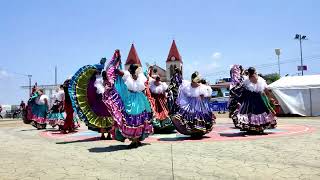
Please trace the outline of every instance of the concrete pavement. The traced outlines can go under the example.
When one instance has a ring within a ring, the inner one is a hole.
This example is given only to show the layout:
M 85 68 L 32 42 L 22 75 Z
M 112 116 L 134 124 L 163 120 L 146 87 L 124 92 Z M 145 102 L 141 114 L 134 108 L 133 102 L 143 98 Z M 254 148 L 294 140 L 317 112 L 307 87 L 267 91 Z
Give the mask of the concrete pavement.
M 146 143 L 141 148 L 127 150 L 126 146 L 129 142 L 124 143 L 112 141 L 87 140 L 66 142 L 61 139 L 51 139 L 40 136 L 39 131 L 28 125 L 23 124 L 22 121 L 0 121 L 0 179 L 6 180 L 17 179 L 121 179 L 217 179 L 290 179 L 300 179 L 320 179 L 320 148 L 319 144 L 320 138 L 320 118 L 279 118 L 279 125 L 292 124 L 314 127 L 315 131 L 303 134 L 295 134 L 270 138 L 263 138 L 246 140 L 194 142 Z M 217 124 L 230 123 L 231 119 L 219 118 Z

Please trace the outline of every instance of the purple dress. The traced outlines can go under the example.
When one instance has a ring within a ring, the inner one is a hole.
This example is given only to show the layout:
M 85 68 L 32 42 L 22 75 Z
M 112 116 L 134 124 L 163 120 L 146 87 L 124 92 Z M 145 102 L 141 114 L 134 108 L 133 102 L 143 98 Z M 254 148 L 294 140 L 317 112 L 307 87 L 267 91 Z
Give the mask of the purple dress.
M 212 110 L 209 105 L 210 98 L 212 93 L 211 87 L 206 85 L 201 84 L 197 87 L 192 87 L 190 82 L 186 81 L 183 81 L 179 89 L 179 94 L 176 102 L 178 111 L 173 117 L 173 122 L 177 130 L 182 134 L 194 136 L 202 136 L 207 133 L 211 131 L 215 122 L 215 117 Z

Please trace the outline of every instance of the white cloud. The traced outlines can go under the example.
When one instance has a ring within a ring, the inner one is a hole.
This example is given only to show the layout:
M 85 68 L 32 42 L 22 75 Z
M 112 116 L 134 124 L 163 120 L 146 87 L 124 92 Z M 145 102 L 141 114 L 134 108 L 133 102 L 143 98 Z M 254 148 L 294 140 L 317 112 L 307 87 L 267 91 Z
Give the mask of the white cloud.
M 5 79 L 9 77 L 9 73 L 7 71 L 3 70 L 0 69 L 0 79 Z
M 189 78 L 194 71 L 198 71 L 202 77 L 213 82 L 215 81 L 215 76 L 212 76 L 212 74 L 217 73 L 215 72 L 221 71 L 221 63 L 217 60 L 220 60 L 222 57 L 222 53 L 218 52 L 214 52 L 211 56 L 203 57 L 197 57 L 192 61 L 184 64 L 184 77 L 185 79 L 189 79 Z
M 223 55 L 219 52 L 214 52 L 211 57 L 213 58 L 211 59 L 217 60 L 221 58 L 222 56 Z

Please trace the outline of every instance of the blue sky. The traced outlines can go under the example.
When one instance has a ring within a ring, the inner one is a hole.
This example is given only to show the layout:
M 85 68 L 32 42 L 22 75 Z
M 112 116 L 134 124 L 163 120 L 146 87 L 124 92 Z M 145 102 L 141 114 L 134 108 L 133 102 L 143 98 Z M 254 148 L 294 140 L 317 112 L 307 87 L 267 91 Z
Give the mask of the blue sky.
M 164 67 L 172 40 L 176 40 L 179 51 L 183 58 L 185 71 L 188 79 L 191 72 L 197 70 L 205 77 L 213 82 L 218 78 L 228 76 L 228 71 L 231 64 L 258 65 L 258 70 L 262 73 L 268 73 L 277 72 L 277 66 L 261 66 L 261 64 L 277 63 L 274 48 L 282 48 L 282 54 L 280 59 L 285 63 L 281 65 L 282 74 L 296 74 L 299 63 L 299 44 L 293 38 L 296 33 L 303 33 L 309 37 L 308 41 L 303 42 L 303 51 L 309 70 L 304 74 L 320 74 L 320 23 L 320 1 L 314 0 L 305 1 L 283 0 L 248 1 L 228 0 L 221 1 L 215 0 L 120 0 L 116 1 L 98 0 L 27 0 L 0 0 L 0 104 L 15 104 L 27 97 L 27 92 L 21 89 L 20 85 L 27 85 L 28 79 L 20 74 L 33 74 L 33 84 L 36 80 L 40 84 L 54 84 L 54 67 L 58 65 L 58 82 L 61 82 L 83 65 L 97 63 L 101 57 L 110 58 L 114 50 L 118 48 L 122 51 L 123 59 L 127 56 L 131 43 L 134 42 L 140 58 L 143 62 L 155 62 Z

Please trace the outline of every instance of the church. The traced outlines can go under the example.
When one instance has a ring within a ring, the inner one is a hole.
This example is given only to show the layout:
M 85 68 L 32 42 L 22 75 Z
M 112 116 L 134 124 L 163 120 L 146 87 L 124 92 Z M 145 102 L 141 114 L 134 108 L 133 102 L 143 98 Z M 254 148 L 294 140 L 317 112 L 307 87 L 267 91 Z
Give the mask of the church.
M 173 41 L 166 60 L 166 65 L 165 69 L 157 65 L 156 64 L 152 65 L 156 71 L 153 72 L 153 75 L 159 75 L 161 79 L 161 81 L 166 82 L 170 82 L 172 75 L 173 77 L 174 71 L 174 70 L 176 67 L 180 69 L 183 75 L 183 63 L 182 58 L 178 50 L 175 40 L 173 40 Z M 136 64 L 140 66 L 142 66 L 140 59 L 135 48 L 134 44 L 132 44 L 125 64 L 125 69 L 128 69 L 131 63 L 132 64 Z

